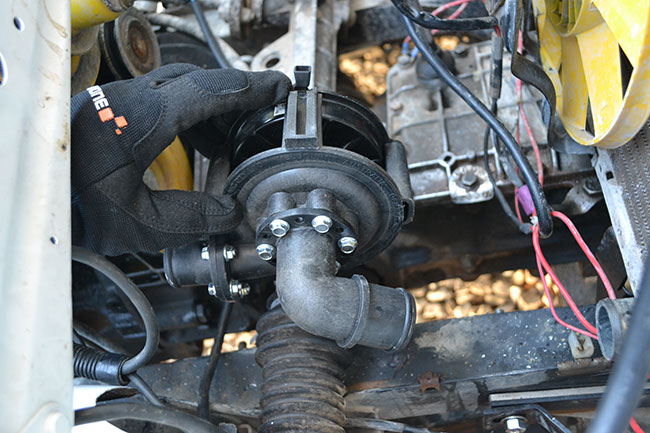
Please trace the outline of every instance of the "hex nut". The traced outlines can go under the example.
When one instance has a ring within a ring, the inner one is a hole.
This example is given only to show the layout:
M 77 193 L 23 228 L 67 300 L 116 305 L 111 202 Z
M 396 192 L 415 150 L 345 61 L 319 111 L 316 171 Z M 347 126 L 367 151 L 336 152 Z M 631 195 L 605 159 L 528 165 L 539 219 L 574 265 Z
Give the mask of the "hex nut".
M 274 236 L 278 237 L 282 237 L 286 235 L 290 229 L 289 223 L 284 220 L 280 219 L 275 219 L 269 224 L 269 228 Z
M 229 289 L 232 296 L 236 296 L 241 297 L 248 295 L 250 292 L 250 285 L 241 283 L 239 280 L 230 280 L 229 285 Z
M 338 240 L 338 245 L 341 251 L 345 254 L 349 254 L 353 253 L 356 249 L 358 242 L 355 238 L 351 237 L 343 237 Z
M 267 244 L 261 244 L 256 247 L 256 251 L 259 257 L 263 260 L 267 261 L 272 260 L 275 254 L 275 248 L 273 245 Z
M 208 289 L 208 293 L 212 296 L 216 296 L 216 289 L 213 283 L 209 283 L 207 289 Z
M 526 432 L 527 428 L 526 421 L 524 417 L 518 416 L 510 416 L 504 420 L 505 427 L 506 433 L 522 433 Z
M 322 234 L 327 233 L 333 224 L 332 220 L 330 217 L 323 215 L 318 215 L 312 219 L 311 224 L 315 231 Z
M 235 247 L 226 244 L 223 248 L 223 253 L 224 259 L 228 262 L 232 260 L 236 257 L 237 253 L 237 251 Z
M 206 245 L 201 248 L 201 259 L 206 261 L 209 260 L 210 256 L 209 251 L 209 247 Z

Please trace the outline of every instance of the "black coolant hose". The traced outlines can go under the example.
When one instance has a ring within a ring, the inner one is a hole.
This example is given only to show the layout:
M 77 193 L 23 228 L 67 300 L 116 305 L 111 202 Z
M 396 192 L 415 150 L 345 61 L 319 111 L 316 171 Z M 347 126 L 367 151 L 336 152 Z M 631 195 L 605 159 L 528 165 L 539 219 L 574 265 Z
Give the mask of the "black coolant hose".
M 617 433 L 624 432 L 643 392 L 650 369 L 650 259 L 644 263 L 644 272 L 633 309 L 624 338 L 620 353 L 615 361 L 613 371 L 610 375 L 606 389 L 598 405 L 595 417 L 587 428 L 587 433 Z
M 141 317 L 145 328 L 145 344 L 138 354 L 132 357 L 104 352 L 78 345 L 74 349 L 74 365 L 75 373 L 84 377 L 95 379 L 114 384 L 123 384 L 128 381 L 123 378 L 148 363 L 155 353 L 159 340 L 159 328 L 153 308 L 141 290 L 116 266 L 103 256 L 82 248 L 72 246 L 72 260 L 89 266 L 103 274 L 113 282 L 116 286 L 132 303 Z
M 544 238 L 548 237 L 552 234 L 553 226 L 551 210 L 546 200 L 544 193 L 535 173 L 513 137 L 508 130 L 493 114 L 463 83 L 459 81 L 432 49 L 421 34 L 421 29 L 404 15 L 403 19 L 409 35 L 424 58 L 444 82 L 457 94 L 494 130 L 506 147 L 529 189 L 537 214 L 540 236 Z

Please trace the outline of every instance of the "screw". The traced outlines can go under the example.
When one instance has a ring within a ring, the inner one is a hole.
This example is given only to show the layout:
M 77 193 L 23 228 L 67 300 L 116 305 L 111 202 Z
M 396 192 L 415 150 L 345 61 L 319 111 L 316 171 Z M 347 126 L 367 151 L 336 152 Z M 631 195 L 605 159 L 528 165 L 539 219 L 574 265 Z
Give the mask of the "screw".
M 313 218 L 311 223 L 314 230 L 320 233 L 327 233 L 331 227 L 333 223 L 330 217 L 324 215 L 320 215 Z
M 465 173 L 464 173 L 461 178 L 461 182 L 463 186 L 468 188 L 473 186 L 478 182 L 478 178 L 474 172 L 470 171 L 469 171 Z
M 509 416 L 504 421 L 506 433 L 523 433 L 527 431 L 526 418 L 519 416 Z
M 230 245 L 224 245 L 223 250 L 223 254 L 225 261 L 229 262 L 235 258 L 237 254 L 237 252 L 236 248 Z
M 212 296 L 216 296 L 216 289 L 213 283 L 209 283 L 208 286 L 208 293 Z
M 341 251 L 345 254 L 350 254 L 354 252 L 358 244 L 357 240 L 355 238 L 351 237 L 343 237 L 338 240 L 338 245 Z
M 209 260 L 210 256 L 209 251 L 209 247 L 207 246 L 203 246 L 201 250 L 201 259 L 206 261 Z
M 272 259 L 274 257 L 275 253 L 275 248 L 273 245 L 267 244 L 261 244 L 256 247 L 257 255 L 263 260 L 267 261 Z
M 250 286 L 237 280 L 230 280 L 229 284 L 229 288 L 231 295 L 236 296 L 242 297 L 248 295 L 250 292 Z
M 268 225 L 273 235 L 277 237 L 282 237 L 287 234 L 290 229 L 290 225 L 285 220 L 279 219 L 275 219 Z

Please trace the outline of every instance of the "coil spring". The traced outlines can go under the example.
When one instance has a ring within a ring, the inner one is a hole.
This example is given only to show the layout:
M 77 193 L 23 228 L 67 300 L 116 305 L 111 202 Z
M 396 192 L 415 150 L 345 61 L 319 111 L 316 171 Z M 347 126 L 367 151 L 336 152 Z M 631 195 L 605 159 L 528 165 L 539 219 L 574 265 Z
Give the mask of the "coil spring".
M 310 432 L 331 433 L 344 433 L 343 426 L 346 420 L 344 412 L 344 396 L 346 389 L 342 381 L 346 352 L 330 340 L 307 333 L 290 320 L 276 301 L 275 306 L 260 319 L 257 326 L 258 331 L 256 361 L 262 368 L 263 374 L 262 397 L 260 403 L 262 409 L 260 433 Z

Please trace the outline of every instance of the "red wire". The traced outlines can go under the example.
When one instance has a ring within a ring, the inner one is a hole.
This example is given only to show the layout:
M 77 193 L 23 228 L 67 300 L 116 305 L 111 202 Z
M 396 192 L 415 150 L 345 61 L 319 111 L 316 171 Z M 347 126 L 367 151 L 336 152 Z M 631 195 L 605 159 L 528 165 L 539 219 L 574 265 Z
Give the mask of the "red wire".
M 613 288 L 607 276 L 596 258 L 591 251 L 570 219 L 562 213 L 554 210 L 551 215 L 563 221 L 586 256 L 596 271 L 603 283 L 610 299 L 617 299 Z
M 431 13 L 433 16 L 437 16 L 442 12 L 452 7 L 461 5 L 466 4 L 475 0 L 455 0 L 441 6 L 437 8 Z M 464 9 L 464 7 L 462 11 L 459 7 L 448 19 L 453 19 L 457 18 Z M 408 36 L 404 39 L 403 44 L 408 44 L 411 40 L 410 36 Z M 432 30 L 432 34 L 434 34 L 438 31 L 436 29 Z M 458 14 L 454 16 L 457 12 Z
M 644 432 L 633 417 L 632 417 L 629 422 L 630 426 L 635 433 L 644 433 Z
M 597 335 L 597 329 L 586 320 L 580 311 L 570 295 L 559 280 L 546 260 L 541 250 L 539 243 L 539 231 L 538 226 L 535 226 L 532 237 L 533 245 L 537 257 L 544 269 L 551 277 L 551 278 L 558 288 L 561 294 L 576 317 L 585 328 L 590 332 Z
M 549 305 L 549 307 L 554 318 L 559 324 L 567 328 L 597 340 L 598 339 L 597 335 L 584 330 L 573 326 L 565 322 L 558 316 L 554 306 L 550 291 L 547 284 L 545 280 L 545 273 L 542 268 L 541 263 L 538 256 L 536 261 L 538 269 Z
M 468 1 L 463 0 L 463 3 L 447 18 L 450 20 L 457 18 L 466 8 L 469 1 L 474 1 L 472 0 L 466 0 Z M 433 36 L 434 35 L 440 30 L 434 28 L 431 32 Z
M 541 156 L 539 148 L 528 121 L 523 104 L 520 100 L 519 104 L 521 117 L 526 131 L 534 151 L 537 165 L 538 175 L 538 179 L 542 187 L 544 183 L 543 165 L 541 160 Z

